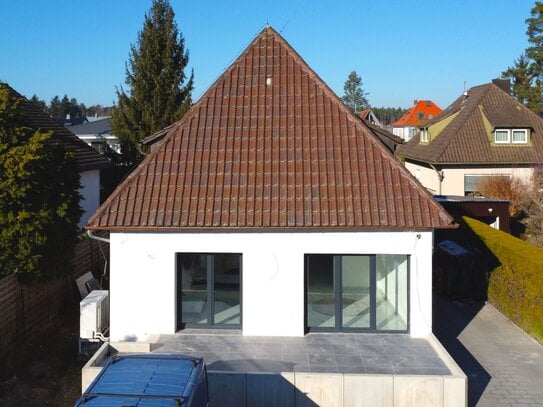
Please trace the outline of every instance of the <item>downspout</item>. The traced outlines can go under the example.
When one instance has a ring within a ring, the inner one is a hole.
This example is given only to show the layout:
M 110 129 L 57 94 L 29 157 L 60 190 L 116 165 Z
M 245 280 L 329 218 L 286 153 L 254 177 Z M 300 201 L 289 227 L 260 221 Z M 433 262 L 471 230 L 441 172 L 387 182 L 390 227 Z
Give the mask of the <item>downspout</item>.
M 438 195 L 442 195 L 442 183 L 445 177 L 444 174 L 443 170 L 438 170 L 433 164 L 429 163 L 429 164 L 434 171 L 436 172 L 439 183 L 438 188 Z
M 92 230 L 87 230 L 87 234 L 89 238 L 100 241 L 105 242 L 109 244 L 110 243 L 110 239 L 105 238 L 101 237 L 95 235 Z

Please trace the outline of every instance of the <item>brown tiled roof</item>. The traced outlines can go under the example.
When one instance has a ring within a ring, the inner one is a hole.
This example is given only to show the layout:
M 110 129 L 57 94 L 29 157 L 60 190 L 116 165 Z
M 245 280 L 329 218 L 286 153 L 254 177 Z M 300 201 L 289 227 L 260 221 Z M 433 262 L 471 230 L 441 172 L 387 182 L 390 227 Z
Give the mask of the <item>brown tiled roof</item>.
M 97 153 L 94 149 L 81 140 L 67 129 L 59 124 L 36 104 L 30 101 L 10 87 L 6 85 L 10 93 L 15 97 L 22 99 L 21 106 L 22 113 L 25 126 L 29 127 L 35 130 L 53 131 L 55 139 L 59 140 L 69 149 L 75 153 L 79 170 L 83 171 L 106 168 L 110 165 L 108 161 Z
M 411 140 L 397 149 L 397 155 L 422 162 L 446 164 L 534 164 L 543 162 L 543 119 L 531 111 L 497 86 L 493 84 L 485 84 L 470 89 L 466 98 L 463 94 L 437 118 L 425 125 L 430 126 L 456 115 L 436 137 L 432 136 L 428 144 L 420 143 L 419 135 L 415 135 Z M 496 128 L 531 128 L 530 143 L 526 145 L 492 145 L 491 140 L 491 135 L 484 124 L 485 117 L 492 127 L 492 131 Z
M 125 180 L 89 220 L 88 229 L 224 231 L 243 230 L 334 230 L 439 228 L 452 226 L 453 220 L 431 196 L 384 147 L 360 120 L 341 101 L 276 31 L 267 26 L 181 120 L 172 126 L 157 146 Z

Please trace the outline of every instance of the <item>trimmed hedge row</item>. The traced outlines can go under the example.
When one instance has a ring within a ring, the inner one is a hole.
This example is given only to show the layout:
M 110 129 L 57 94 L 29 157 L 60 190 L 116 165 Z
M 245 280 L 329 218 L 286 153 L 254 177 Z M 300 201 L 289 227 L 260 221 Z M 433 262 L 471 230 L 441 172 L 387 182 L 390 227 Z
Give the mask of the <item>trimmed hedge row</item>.
M 488 301 L 492 304 L 512 321 L 541 343 L 543 343 L 543 249 L 539 248 L 489 226 L 484 223 L 468 217 L 462 217 L 465 224 L 484 244 L 496 258 L 498 265 L 490 273 L 488 292 Z

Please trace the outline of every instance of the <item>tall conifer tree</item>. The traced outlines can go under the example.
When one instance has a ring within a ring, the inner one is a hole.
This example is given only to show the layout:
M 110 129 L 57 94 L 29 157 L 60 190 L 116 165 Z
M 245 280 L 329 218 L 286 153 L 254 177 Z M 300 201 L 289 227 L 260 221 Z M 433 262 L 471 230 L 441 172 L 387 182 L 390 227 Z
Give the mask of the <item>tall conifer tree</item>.
M 533 111 L 537 113 L 543 112 L 543 2 L 536 1 L 534 6 L 531 10 L 531 17 L 526 20 L 527 28 L 526 32 L 530 46 L 526 48 L 525 53 L 516 60 L 513 66 L 504 71 L 503 75 L 511 77 L 513 81 L 513 94 L 520 102 L 524 104 Z
M 113 132 L 119 138 L 124 158 L 129 163 L 136 163 L 141 156 L 140 142 L 144 138 L 178 120 L 190 108 L 193 85 L 193 72 L 188 79 L 184 71 L 190 57 L 185 48 L 185 41 L 174 20 L 175 15 L 172 8 L 167 0 L 153 0 L 150 12 L 146 14 L 143 29 L 139 32 L 136 45 L 132 45 L 126 68 L 125 82 L 128 88 L 126 93 L 122 87 L 117 92 L 118 102 L 113 112 L 112 119 Z
M 342 99 L 347 106 L 354 112 L 359 112 L 360 110 L 369 108 L 369 103 L 366 96 L 369 94 L 362 89 L 362 80 L 360 76 L 355 72 L 357 71 L 352 71 L 349 75 L 344 85 L 344 95 Z

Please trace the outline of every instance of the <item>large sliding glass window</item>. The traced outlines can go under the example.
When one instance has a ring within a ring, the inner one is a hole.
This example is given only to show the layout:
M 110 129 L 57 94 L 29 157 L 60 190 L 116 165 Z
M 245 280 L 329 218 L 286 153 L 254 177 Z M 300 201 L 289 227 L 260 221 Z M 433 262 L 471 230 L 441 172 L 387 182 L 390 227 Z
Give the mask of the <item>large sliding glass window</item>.
M 224 327 L 239 328 L 241 324 L 241 254 L 217 254 L 177 253 L 177 330 L 186 327 Z
M 307 325 L 310 330 L 347 330 L 392 331 L 406 332 L 408 328 L 408 257 L 404 255 L 326 255 L 317 254 L 305 256 L 306 276 L 306 311 Z

